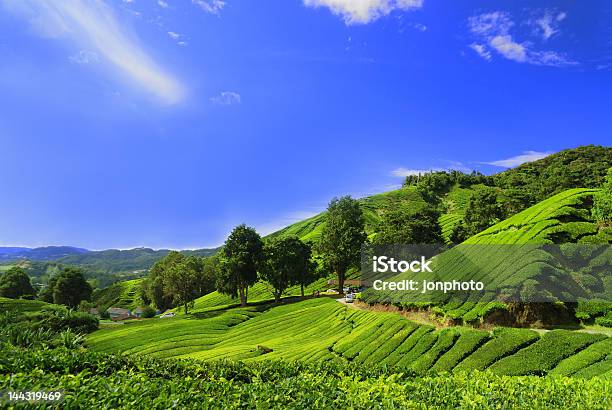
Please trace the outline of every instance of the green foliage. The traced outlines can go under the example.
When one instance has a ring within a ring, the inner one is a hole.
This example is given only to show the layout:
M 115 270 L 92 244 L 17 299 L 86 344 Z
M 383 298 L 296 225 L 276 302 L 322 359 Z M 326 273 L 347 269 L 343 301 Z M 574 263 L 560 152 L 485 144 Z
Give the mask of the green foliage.
M 149 306 L 145 306 L 143 309 L 141 317 L 144 318 L 151 318 L 155 317 L 156 313 L 155 309 Z
M 47 291 L 53 295 L 53 303 L 66 305 L 71 308 L 76 308 L 82 300 L 90 300 L 92 293 L 91 285 L 85 279 L 83 272 L 80 268 L 72 267 L 66 267 L 63 271 L 56 276 L 51 280 Z
M 415 377 L 409 373 L 358 366 L 349 366 L 334 362 L 308 364 L 293 362 L 240 363 L 225 361 L 204 363 L 196 361 L 171 361 L 141 357 L 128 357 L 62 349 L 25 351 L 6 349 L 0 355 L 0 390 L 64 390 L 63 408 L 173 408 L 272 408 L 276 409 L 333 408 L 576 408 L 605 409 L 610 407 L 610 381 L 599 378 L 589 380 L 560 377 L 511 377 L 477 372 L 435 376 Z
M 493 333 L 494 338 L 485 343 L 472 354 L 466 358 L 454 368 L 454 371 L 458 371 L 471 369 L 484 370 L 500 359 L 514 353 L 531 344 L 539 339 L 538 334 L 534 331 L 522 329 L 500 328 Z
M 518 352 L 511 356 L 503 358 L 491 366 L 490 370 L 497 373 L 513 375 L 541 375 L 545 374 L 562 360 L 573 355 L 593 343 L 607 338 L 603 335 L 575 332 L 563 330 L 554 330 L 543 335 L 537 342 Z
M 99 307 L 99 311 L 104 311 L 110 307 L 124 308 L 132 310 L 144 305 L 148 305 L 142 298 L 143 287 L 146 296 L 148 291 L 147 284 L 145 279 L 133 279 L 135 280 L 124 281 L 116 283 L 104 289 L 94 291 L 92 295 L 92 301 L 95 306 Z
M 474 192 L 470 198 L 464 220 L 465 228 L 468 236 L 474 235 L 499 222 L 503 216 L 502 209 L 497 199 L 497 194 L 494 188 L 482 188 Z
M 523 164 L 515 168 L 492 176 L 493 185 L 505 189 L 520 190 L 521 194 L 529 198 L 529 206 L 546 199 L 563 191 L 574 188 L 598 188 L 604 183 L 607 171 L 612 165 L 612 148 L 606 147 L 589 145 L 558 152 L 540 160 Z
M 263 253 L 264 255 L 259 271 L 261 279 L 267 282 L 273 287 L 274 291 L 275 302 L 278 303 L 282 295 L 290 285 L 308 285 L 307 281 L 313 277 L 312 273 L 315 268 L 311 260 L 311 252 L 310 247 L 295 236 L 281 237 L 283 238 L 272 239 L 265 244 Z
M 155 263 L 151 269 L 148 277 L 141 282 L 135 281 L 131 282 L 130 291 L 132 302 L 138 293 L 141 299 L 135 303 L 139 306 L 148 306 L 148 302 L 153 302 L 158 309 L 163 311 L 174 306 L 183 306 L 186 313 L 189 305 L 193 305 L 194 300 L 203 295 L 210 292 L 214 289 L 217 261 L 215 257 L 205 259 L 194 256 L 186 256 L 182 252 L 171 251 L 162 259 Z M 130 306 L 111 305 L 115 307 L 131 308 L 135 307 L 133 302 Z M 121 290 L 121 284 L 117 285 Z
M 491 333 L 463 327 L 439 330 L 412 322 L 397 314 L 363 311 L 349 308 L 329 298 L 318 298 L 281 305 L 259 305 L 227 310 L 203 312 L 194 317 L 178 316 L 174 318 L 135 322 L 101 329 L 88 336 L 87 343 L 93 350 L 104 352 L 124 352 L 131 355 L 146 355 L 168 358 L 195 358 L 203 360 L 216 360 L 222 358 L 252 362 L 271 360 L 310 362 L 325 360 L 373 368 L 385 366 L 399 372 L 413 371 L 421 375 L 429 371 L 457 371 L 486 370 L 499 361 L 520 351 L 525 363 L 542 363 L 538 373 L 543 375 L 555 367 L 550 364 L 579 352 L 578 351 L 545 363 L 541 361 L 542 349 L 526 349 L 541 339 L 537 332 L 525 329 L 500 328 Z M 569 338 L 565 333 L 551 332 L 546 339 L 561 347 Z M 588 338 L 602 336 L 577 333 Z M 612 357 L 601 359 L 612 362 Z M 498 372 L 503 373 L 505 369 L 497 368 Z
M 440 214 L 435 208 L 427 208 L 414 213 L 403 207 L 390 209 L 383 214 L 378 231 L 373 241 L 377 245 L 410 244 L 439 244 L 444 242 L 441 227 L 439 222 Z
M 263 258 L 263 243 L 259 235 L 254 229 L 243 224 L 236 227 L 229 236 L 221 252 L 220 259 L 220 267 L 217 279 L 217 290 L 222 293 L 234 297 L 240 296 L 241 305 L 245 306 L 247 302 L 247 294 L 248 288 L 256 283 L 257 279 L 257 273 Z
M 331 271 L 338 275 L 338 291 L 343 294 L 344 280 L 348 269 L 359 266 L 361 254 L 361 247 L 366 240 L 364 216 L 358 202 L 348 195 L 339 199 L 335 198 L 330 202 L 327 211 L 327 218 L 317 248 L 322 257 L 323 265 Z
M 592 213 L 595 220 L 600 226 L 611 228 L 612 226 L 612 168 L 609 168 L 607 175 L 607 181 L 603 186 L 600 192 L 594 195 L 594 205 L 592 209 Z
M 192 256 L 186 257 L 180 254 L 181 258 L 174 263 L 170 265 L 164 273 L 163 278 L 164 291 L 167 295 L 171 295 L 175 304 L 184 306 L 185 314 L 187 314 L 189 305 L 199 296 L 201 273 L 203 269 L 200 259 Z
M 29 276 L 26 274 L 25 270 L 19 267 L 13 267 L 0 276 L 0 297 L 4 297 L 16 299 L 17 298 L 34 298 L 36 293 L 31 284 Z

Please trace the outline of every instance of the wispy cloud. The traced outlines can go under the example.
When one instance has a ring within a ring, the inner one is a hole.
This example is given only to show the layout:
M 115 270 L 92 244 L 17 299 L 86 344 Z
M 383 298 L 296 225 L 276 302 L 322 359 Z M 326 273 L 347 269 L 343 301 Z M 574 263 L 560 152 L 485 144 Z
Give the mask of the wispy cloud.
M 210 101 L 214 104 L 228 106 L 226 105 L 241 104 L 241 97 L 238 93 L 231 91 L 224 91 L 218 95 L 210 98 Z
M 468 26 L 476 41 L 469 45 L 479 56 L 488 61 L 492 60 L 493 51 L 505 58 L 516 62 L 537 65 L 560 67 L 576 65 L 577 63 L 561 53 L 555 51 L 534 49 L 534 43 L 527 41 L 520 42 L 516 40 L 512 31 L 516 25 L 509 13 L 498 11 L 471 16 L 468 20 Z M 543 37 L 547 39 L 559 31 L 553 23 L 557 23 L 565 18 L 565 13 L 559 13 L 554 17 L 546 13 L 542 18 L 528 21 L 529 25 L 536 25 L 544 32 Z
M 7 9 L 28 20 L 36 34 L 46 37 L 69 39 L 75 44 L 91 49 L 100 57 L 100 62 L 106 62 L 118 72 L 129 79 L 140 88 L 156 96 L 169 105 L 183 100 L 185 93 L 184 87 L 176 79 L 157 64 L 140 43 L 135 35 L 129 33 L 119 22 L 110 6 L 101 0 L 63 1 L 47 0 L 2 0 Z
M 204 11 L 211 14 L 218 15 L 227 3 L 221 0 L 192 0 L 192 3 L 196 5 Z
M 424 0 L 303 0 L 304 5 L 308 7 L 327 7 L 335 14 L 341 16 L 347 25 L 360 24 L 365 24 L 376 20 L 391 13 L 392 11 L 397 10 L 407 11 L 422 8 Z
M 541 35 L 544 40 L 547 40 L 552 37 L 559 32 L 559 25 L 568 15 L 564 12 L 559 12 L 552 10 L 545 10 L 543 15 L 531 21 L 530 24 L 535 27 L 537 33 Z
M 485 45 L 476 43 L 471 43 L 470 46 L 479 56 L 488 61 L 492 60 L 492 55 Z
M 549 156 L 551 152 L 526 151 L 521 154 L 516 156 L 505 159 L 488 162 L 485 162 L 485 164 L 501 167 L 508 168 L 512 168 L 528 162 L 532 162 Z
M 168 8 L 168 3 L 162 0 L 158 0 L 157 4 L 161 7 L 164 8 Z

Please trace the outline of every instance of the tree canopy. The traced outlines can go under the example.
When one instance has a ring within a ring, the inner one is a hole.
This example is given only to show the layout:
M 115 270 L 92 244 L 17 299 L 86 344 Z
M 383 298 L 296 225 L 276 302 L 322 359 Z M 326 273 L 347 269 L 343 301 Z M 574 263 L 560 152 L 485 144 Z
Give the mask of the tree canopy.
M 310 247 L 295 236 L 288 236 L 288 237 L 273 239 L 264 245 L 264 258 L 260 270 L 260 278 L 272 285 L 275 302 L 278 303 L 283 293 L 289 286 L 298 284 L 302 285 L 302 293 L 306 281 L 310 278 L 313 269 L 310 257 Z
M 0 276 L 0 296 L 10 298 L 17 299 L 15 298 L 30 297 L 32 298 L 37 294 L 31 283 L 30 278 L 25 271 L 25 270 L 19 267 L 13 267 Z
M 260 236 L 254 229 L 243 224 L 241 224 L 234 229 L 226 241 L 220 256 L 220 263 L 217 281 L 217 290 L 221 293 L 226 294 L 232 297 L 240 297 L 241 305 L 246 306 L 248 295 L 248 288 L 257 282 L 257 273 L 263 258 L 263 243 Z
M 50 284 L 50 287 L 52 285 L 53 302 L 57 304 L 62 304 L 72 308 L 78 307 L 79 303 L 84 300 L 88 300 L 91 298 L 92 290 L 91 285 L 87 282 L 81 269 L 76 267 L 66 267 L 63 271 L 58 274 Z
M 363 214 L 358 202 L 348 195 L 339 199 L 335 198 L 330 202 L 327 211 L 326 223 L 323 228 L 317 249 L 321 255 L 325 267 L 336 273 L 338 277 L 339 292 L 343 294 L 345 276 L 348 269 L 359 266 L 361 255 L 361 247 L 365 242 L 367 238 L 365 231 L 365 222 Z

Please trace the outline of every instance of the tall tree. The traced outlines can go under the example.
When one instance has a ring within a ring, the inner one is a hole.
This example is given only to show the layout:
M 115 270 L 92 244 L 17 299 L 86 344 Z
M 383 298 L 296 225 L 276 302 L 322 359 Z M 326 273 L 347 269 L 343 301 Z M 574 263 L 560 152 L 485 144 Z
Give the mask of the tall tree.
M 163 258 L 154 264 L 149 273 L 148 280 L 148 291 L 149 297 L 160 311 L 163 311 L 173 306 L 173 295 L 165 291 L 165 283 L 164 278 L 171 267 L 184 261 L 185 256 L 179 252 L 175 251 L 171 251 Z
M 182 305 L 186 315 L 188 312 L 188 308 L 199 295 L 200 275 L 201 264 L 198 257 L 188 256 L 176 261 L 167 266 L 163 276 L 164 293 L 172 296 L 173 300 L 176 305 Z
M 16 299 L 22 297 L 33 297 L 37 293 L 32 286 L 30 279 L 25 270 L 19 267 L 13 267 L 0 276 L 0 296 Z
M 246 306 L 248 295 L 248 287 L 253 285 L 257 280 L 257 273 L 263 258 L 263 244 L 261 238 L 254 229 L 243 224 L 236 227 L 225 242 L 221 255 L 219 274 L 217 278 L 217 290 L 232 297 L 240 297 L 241 305 Z
M 274 239 L 264 245 L 264 259 L 261 265 L 260 272 L 260 278 L 272 285 L 275 302 L 279 303 L 282 295 L 289 286 L 296 284 L 301 284 L 303 293 L 303 285 L 311 265 L 310 256 L 310 248 L 295 236 L 289 236 L 284 238 Z
M 92 289 L 91 285 L 87 282 L 81 269 L 76 267 L 66 267 L 56 278 L 53 290 L 53 302 L 57 304 L 63 304 L 71 308 L 76 308 L 81 301 L 91 299 Z
M 324 265 L 337 274 L 338 279 L 339 293 L 343 293 L 345 277 L 348 269 L 359 266 L 362 245 L 366 242 L 365 223 L 363 214 L 358 202 L 348 195 L 339 199 L 335 198 L 330 202 L 327 211 L 326 219 L 317 248 L 322 255 Z
M 475 191 L 470 197 L 464 220 L 466 226 L 467 234 L 471 236 L 484 230 L 498 222 L 503 216 L 502 206 L 498 202 L 496 192 L 494 188 L 484 188 Z
M 398 207 L 387 210 L 382 216 L 378 231 L 374 239 L 374 243 L 378 245 L 407 244 L 440 244 L 444 243 L 442 232 L 438 219 L 441 214 L 434 208 L 427 208 L 414 212 L 404 207 Z

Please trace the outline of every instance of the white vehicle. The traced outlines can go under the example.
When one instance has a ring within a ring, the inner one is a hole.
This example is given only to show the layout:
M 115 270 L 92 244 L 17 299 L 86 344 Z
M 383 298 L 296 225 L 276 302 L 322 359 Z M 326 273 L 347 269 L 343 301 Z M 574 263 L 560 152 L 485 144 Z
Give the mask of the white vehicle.
M 352 293 L 350 293 L 346 295 L 345 300 L 346 303 L 353 303 L 354 301 L 354 294 Z
M 160 319 L 169 318 L 176 316 L 177 315 L 173 312 L 170 312 L 166 313 L 160 316 Z

